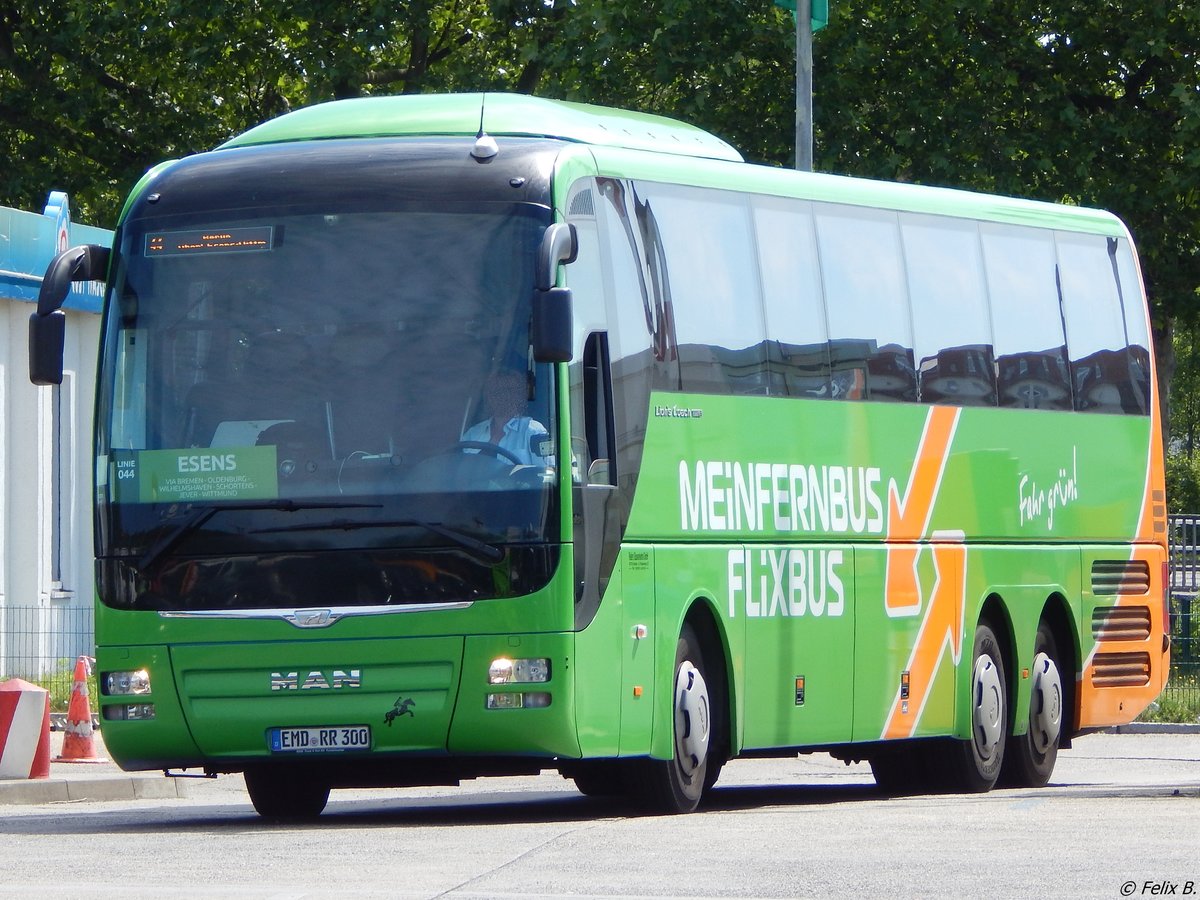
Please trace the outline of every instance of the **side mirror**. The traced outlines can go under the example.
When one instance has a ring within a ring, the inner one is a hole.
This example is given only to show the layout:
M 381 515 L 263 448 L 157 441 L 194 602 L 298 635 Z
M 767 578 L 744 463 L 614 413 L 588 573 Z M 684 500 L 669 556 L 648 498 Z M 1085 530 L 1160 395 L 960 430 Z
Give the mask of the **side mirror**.
M 572 337 L 573 325 L 571 291 L 567 288 L 554 287 L 547 290 L 535 290 L 533 297 L 531 340 L 535 362 L 569 362 L 572 358 Z
M 60 311 L 74 281 L 105 281 L 111 253 L 109 249 L 95 244 L 67 249 L 57 254 L 51 262 L 43 278 L 37 302 L 37 311 L 30 316 L 29 333 L 29 366 L 31 382 L 36 385 L 61 384 L 62 378 L 65 335 L 65 315 Z
M 576 259 L 578 251 L 578 238 L 574 226 L 566 223 L 554 223 L 547 228 L 537 253 L 532 313 L 531 341 L 535 362 L 569 362 L 572 357 L 572 333 L 573 327 L 571 293 L 569 289 L 554 287 L 559 263 L 570 263 Z
M 29 378 L 34 385 L 62 384 L 66 315 L 59 310 L 48 315 L 31 314 L 29 322 Z

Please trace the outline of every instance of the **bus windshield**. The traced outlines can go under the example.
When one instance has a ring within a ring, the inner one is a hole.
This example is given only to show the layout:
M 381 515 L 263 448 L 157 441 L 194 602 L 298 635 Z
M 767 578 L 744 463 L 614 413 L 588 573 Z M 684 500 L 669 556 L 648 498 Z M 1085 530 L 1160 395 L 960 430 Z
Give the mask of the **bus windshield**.
M 529 204 L 442 202 L 433 207 L 396 204 L 386 209 L 240 207 L 197 215 L 134 219 L 123 228 L 106 321 L 99 404 L 97 549 L 104 602 L 135 608 L 281 607 L 412 603 L 511 595 L 531 587 L 508 572 L 545 569 L 513 558 L 547 543 L 557 507 L 552 369 L 530 362 L 529 329 L 535 250 L 549 218 L 545 208 Z M 338 580 L 312 575 L 330 569 L 331 553 L 347 554 Z M 303 561 L 322 553 L 324 565 Z

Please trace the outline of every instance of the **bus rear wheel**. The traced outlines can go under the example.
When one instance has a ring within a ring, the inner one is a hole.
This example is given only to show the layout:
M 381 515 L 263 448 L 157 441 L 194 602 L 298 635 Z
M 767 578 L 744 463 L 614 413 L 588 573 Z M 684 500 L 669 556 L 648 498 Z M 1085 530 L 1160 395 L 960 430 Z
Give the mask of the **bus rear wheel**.
M 630 782 L 631 798 L 652 811 L 671 814 L 692 812 L 697 808 L 707 782 L 712 720 L 711 700 L 705 675 L 705 665 L 696 633 L 690 625 L 685 625 L 677 643 L 672 695 L 673 755 L 669 760 L 644 759 L 635 764 Z
M 244 774 L 247 790 L 255 810 L 261 817 L 287 819 L 311 818 L 320 815 L 328 802 L 330 787 L 329 783 L 313 776 L 308 771 L 279 766 L 263 766 L 247 769 Z
M 995 633 L 988 624 L 981 622 L 976 628 L 972 657 L 970 711 L 971 738 L 965 741 L 953 740 L 945 747 L 945 788 L 952 791 L 983 792 L 990 790 L 999 778 L 1005 753 L 1008 714 L 1007 685 L 1003 657 Z
M 1032 667 L 1028 727 L 1025 734 L 1011 737 L 1006 748 L 1002 778 L 1004 784 L 1020 787 L 1040 787 L 1048 782 L 1055 766 L 1061 735 L 1064 706 L 1064 689 L 1056 644 L 1049 626 L 1044 622 L 1039 625 L 1035 641 L 1034 662 Z

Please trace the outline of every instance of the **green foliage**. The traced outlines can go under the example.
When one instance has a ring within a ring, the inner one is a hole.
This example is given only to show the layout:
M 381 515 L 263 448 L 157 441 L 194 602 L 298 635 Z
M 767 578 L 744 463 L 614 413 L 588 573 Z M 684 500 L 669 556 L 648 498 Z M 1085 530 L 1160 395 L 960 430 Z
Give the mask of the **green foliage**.
M 0 204 L 38 210 L 51 187 L 68 190 L 82 219 L 112 226 L 124 194 L 151 164 L 206 149 L 272 116 L 315 102 L 380 92 L 506 90 L 618 105 L 681 117 L 718 132 L 756 159 L 784 161 L 790 152 L 793 101 L 790 15 L 765 0 L 700 4 L 684 0 L 645 3 L 622 0 L 417 0 L 402 4 L 380 0 L 250 0 L 239 5 L 213 0 L 60 0 L 0 0 L 0 150 L 8 163 L 0 172 Z
M 27 682 L 48 691 L 50 695 L 50 708 L 52 712 L 67 712 L 74 685 L 74 661 L 63 660 L 55 672 L 39 677 L 23 678 Z M 98 704 L 95 678 L 90 676 L 88 692 L 89 705 L 93 713 L 98 712 Z M 1 683 L 8 679 L 0 679 Z
M 1177 673 L 1173 675 L 1162 695 L 1136 719 L 1140 722 L 1175 723 L 1200 723 L 1200 676 L 1194 675 L 1194 669 L 1187 674 Z
M 1200 511 L 1200 460 L 1181 451 L 1173 450 L 1167 454 L 1166 465 L 1166 486 L 1169 512 L 1173 514 L 1195 514 Z
M 1194 309 L 1196 305 L 1194 296 L 1189 313 L 1190 327 L 1176 329 L 1171 347 L 1174 364 L 1174 373 L 1171 384 L 1170 403 L 1170 420 L 1172 440 L 1169 445 L 1169 466 L 1173 458 L 1184 458 L 1189 467 L 1195 459 L 1197 446 L 1200 441 L 1200 348 L 1197 344 L 1196 324 Z M 1172 502 L 1172 512 L 1200 512 L 1200 505 L 1180 505 Z M 1176 467 L 1184 464 L 1176 460 Z M 1189 502 L 1195 502 L 1195 498 L 1189 498 Z

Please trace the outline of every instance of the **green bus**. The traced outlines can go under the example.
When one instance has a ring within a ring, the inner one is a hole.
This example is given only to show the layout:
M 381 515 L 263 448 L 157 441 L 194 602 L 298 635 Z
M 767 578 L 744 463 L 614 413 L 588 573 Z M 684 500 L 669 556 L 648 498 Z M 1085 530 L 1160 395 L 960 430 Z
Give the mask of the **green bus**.
M 96 630 L 100 712 L 107 751 L 125 768 L 241 773 L 261 815 L 318 815 L 334 787 L 423 785 L 556 768 L 588 795 L 619 795 L 658 811 L 690 812 L 735 757 L 818 751 L 870 764 L 882 789 L 971 791 L 1048 782 L 1059 750 L 1085 730 L 1130 721 L 1160 693 L 1168 670 L 1164 485 L 1160 425 L 1146 303 L 1130 234 L 1113 215 L 1086 209 L 749 165 L 719 138 L 665 118 L 513 94 L 373 97 L 318 105 L 266 122 L 212 151 L 157 166 L 131 192 L 111 248 L 73 247 L 51 263 L 30 327 L 31 379 L 43 385 L 62 379 L 62 296 L 72 280 L 106 281 L 96 420 Z

